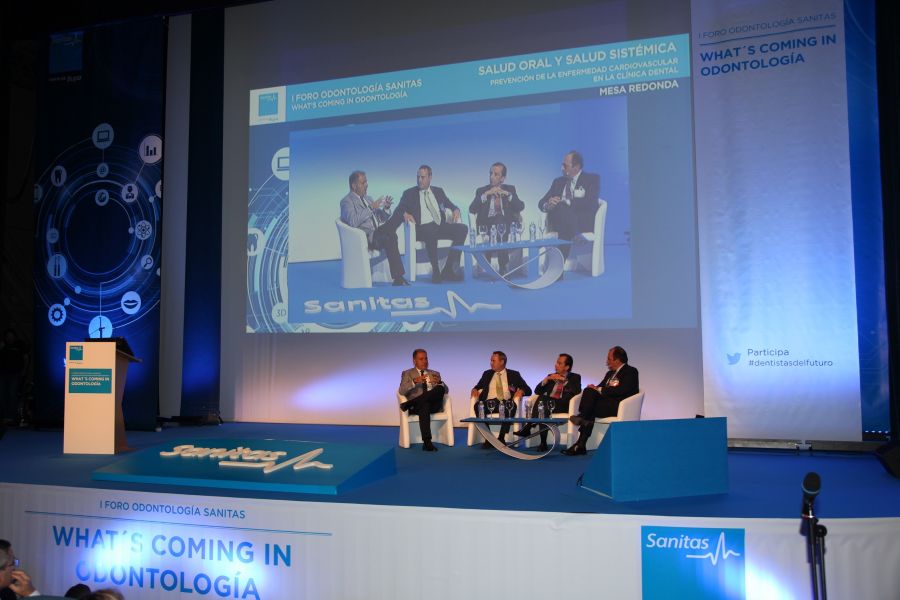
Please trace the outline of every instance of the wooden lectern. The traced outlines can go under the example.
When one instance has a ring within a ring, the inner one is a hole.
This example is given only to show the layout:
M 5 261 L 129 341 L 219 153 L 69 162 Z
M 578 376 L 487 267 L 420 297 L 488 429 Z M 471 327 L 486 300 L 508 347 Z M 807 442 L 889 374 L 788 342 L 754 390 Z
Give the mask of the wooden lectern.
M 64 454 L 113 454 L 128 450 L 126 439 L 122 402 L 129 363 L 141 361 L 133 356 L 125 340 L 107 339 L 81 342 L 66 342 L 66 352 Z

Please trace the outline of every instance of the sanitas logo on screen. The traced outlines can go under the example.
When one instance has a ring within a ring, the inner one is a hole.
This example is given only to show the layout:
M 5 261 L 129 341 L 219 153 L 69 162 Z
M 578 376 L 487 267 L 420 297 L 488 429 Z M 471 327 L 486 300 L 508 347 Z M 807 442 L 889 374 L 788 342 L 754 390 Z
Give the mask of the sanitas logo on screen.
M 304 302 L 304 313 L 311 314 L 327 313 L 331 314 L 372 312 L 377 311 L 390 311 L 391 317 L 424 317 L 442 315 L 448 318 L 456 319 L 460 313 L 472 314 L 480 310 L 502 310 L 502 305 L 498 303 L 468 302 L 454 290 L 447 290 L 446 295 L 447 306 L 433 306 L 427 296 L 389 298 L 382 296 L 370 296 L 366 299 L 325 301 L 315 300 L 308 300 Z
M 389 298 L 382 296 L 370 296 L 366 299 L 322 301 L 316 299 L 304 301 L 304 313 L 309 314 L 318 314 L 323 312 L 332 314 L 361 312 L 423 309 L 427 309 L 431 306 L 427 297 L 407 297 Z

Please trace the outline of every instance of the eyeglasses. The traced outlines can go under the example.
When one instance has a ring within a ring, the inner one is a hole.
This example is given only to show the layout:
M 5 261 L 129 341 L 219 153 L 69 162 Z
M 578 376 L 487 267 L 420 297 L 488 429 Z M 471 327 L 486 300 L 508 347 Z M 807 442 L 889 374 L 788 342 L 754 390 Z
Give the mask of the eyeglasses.
M 20 559 L 13 559 L 13 560 L 6 564 L 3 568 L 4 570 L 7 569 L 13 569 L 19 567 L 20 563 Z

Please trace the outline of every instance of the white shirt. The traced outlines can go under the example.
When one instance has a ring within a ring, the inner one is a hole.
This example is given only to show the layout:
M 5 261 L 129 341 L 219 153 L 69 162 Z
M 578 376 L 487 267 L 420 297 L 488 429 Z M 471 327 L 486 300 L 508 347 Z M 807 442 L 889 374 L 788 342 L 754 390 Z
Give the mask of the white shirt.
M 490 383 L 490 387 L 487 395 L 488 399 L 508 400 L 511 396 L 509 391 L 508 380 L 506 369 L 494 373 Z M 498 397 L 496 392 L 497 388 L 497 381 L 499 377 L 501 387 L 503 391 L 503 397 Z
M 579 171 L 570 181 L 568 185 L 569 189 L 563 200 L 565 202 L 571 206 L 571 199 L 574 198 L 574 192 L 577 187 L 577 181 L 583 171 Z

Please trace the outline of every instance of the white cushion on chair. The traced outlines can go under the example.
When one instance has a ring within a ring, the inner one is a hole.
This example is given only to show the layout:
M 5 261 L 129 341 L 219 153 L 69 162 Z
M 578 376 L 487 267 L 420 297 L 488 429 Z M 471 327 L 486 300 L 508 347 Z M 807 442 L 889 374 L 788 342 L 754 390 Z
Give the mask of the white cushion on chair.
M 557 442 L 564 447 L 574 442 L 569 442 L 573 439 L 569 431 L 572 426 L 570 423 L 559 426 L 560 438 Z M 526 440 L 526 447 L 530 447 L 537 446 L 540 442 L 539 436 L 535 436 Z M 561 418 L 568 419 L 570 412 L 555 412 L 550 415 L 550 418 Z M 579 393 L 571 398 L 569 402 L 569 407 L 580 402 L 581 394 Z M 536 394 L 531 396 L 529 404 L 533 405 L 539 396 Z
M 566 261 L 565 269 L 570 271 L 577 268 L 581 268 L 591 273 L 591 276 L 596 277 L 602 274 L 605 270 L 604 248 L 605 224 L 607 209 L 607 201 L 600 199 L 598 203 L 598 209 L 595 218 L 593 231 L 581 233 L 575 236 L 569 256 Z
M 416 281 L 416 275 L 431 275 L 431 262 L 426 258 L 423 263 L 418 261 L 418 251 L 422 251 L 425 258 L 425 247 L 424 243 L 417 240 L 416 235 L 416 228 L 414 224 L 404 220 L 404 235 L 405 239 L 404 250 L 404 263 L 407 279 L 411 282 Z M 448 240 L 438 240 L 438 249 L 448 248 L 453 244 Z
M 382 282 L 387 282 L 391 281 L 390 273 L 386 258 L 380 251 L 368 249 L 368 241 L 364 231 L 350 226 L 338 219 L 336 223 L 341 248 L 342 270 L 341 286 L 346 289 L 365 288 L 371 288 L 373 281 Z
M 441 411 L 431 415 L 431 427 L 433 443 L 442 443 L 448 446 L 454 446 L 454 435 L 452 409 L 452 401 L 449 393 L 445 393 L 443 400 L 443 407 Z M 411 415 L 406 411 L 400 409 L 399 446 L 409 448 L 412 443 L 423 443 L 418 422 L 418 415 Z M 408 399 L 397 392 L 398 405 Z
M 639 421 L 644 397 L 644 391 L 639 389 L 638 393 L 624 399 L 619 403 L 617 415 L 613 417 L 597 418 L 591 435 L 586 444 L 587 450 L 592 450 L 598 447 L 610 423 L 618 421 Z M 578 394 L 578 402 L 570 401 L 570 416 L 577 415 L 582 394 Z M 571 422 L 568 427 L 568 435 L 573 444 L 577 438 L 577 427 Z

